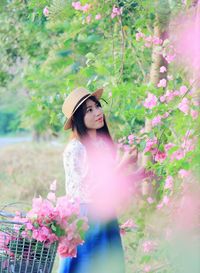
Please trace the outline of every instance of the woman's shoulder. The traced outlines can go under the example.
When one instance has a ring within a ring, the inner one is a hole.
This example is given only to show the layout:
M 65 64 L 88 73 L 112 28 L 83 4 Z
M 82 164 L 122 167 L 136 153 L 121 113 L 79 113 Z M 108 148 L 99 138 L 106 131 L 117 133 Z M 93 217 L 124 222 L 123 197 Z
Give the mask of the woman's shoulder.
M 78 139 L 74 138 L 70 140 L 67 144 L 64 150 L 64 155 L 66 154 L 73 153 L 78 154 L 76 153 L 81 153 L 85 152 L 85 147 Z

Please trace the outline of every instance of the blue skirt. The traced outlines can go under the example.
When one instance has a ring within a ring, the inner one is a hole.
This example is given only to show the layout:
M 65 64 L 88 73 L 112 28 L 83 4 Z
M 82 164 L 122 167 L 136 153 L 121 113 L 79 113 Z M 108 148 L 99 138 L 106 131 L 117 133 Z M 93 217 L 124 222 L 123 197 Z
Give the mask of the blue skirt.
M 120 234 L 119 230 L 118 221 L 115 219 L 105 223 L 98 221 L 89 219 L 89 228 L 87 232 L 86 231 L 85 241 L 83 245 L 78 246 L 76 258 L 61 258 L 58 273 L 125 273 L 124 256 Z M 85 204 L 81 204 L 81 214 L 88 217 L 88 206 Z

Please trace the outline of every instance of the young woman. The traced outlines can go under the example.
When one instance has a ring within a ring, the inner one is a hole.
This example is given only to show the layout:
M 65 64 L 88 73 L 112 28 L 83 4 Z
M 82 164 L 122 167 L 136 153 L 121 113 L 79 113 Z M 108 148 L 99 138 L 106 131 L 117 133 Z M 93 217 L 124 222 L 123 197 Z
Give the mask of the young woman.
M 89 208 L 92 201 L 91 192 L 91 188 L 94 184 L 97 177 L 94 176 L 93 167 L 98 165 L 98 151 L 114 158 L 116 155 L 115 146 L 109 132 L 101 105 L 99 101 L 103 93 L 103 89 L 99 89 L 92 93 L 81 87 L 73 90 L 65 100 L 62 110 L 67 119 L 64 126 L 65 130 L 72 129 L 72 138 L 67 145 L 64 151 L 64 165 L 66 180 L 66 191 L 67 195 L 73 198 L 78 198 L 81 202 L 81 211 L 83 215 L 88 217 L 89 221 L 89 228 L 86 235 L 84 244 L 78 247 L 77 253 L 77 257 L 73 258 L 65 258 L 60 260 L 59 273 L 125 273 L 124 261 L 124 257 L 117 219 L 114 217 L 105 222 L 98 218 L 98 214 L 96 218 L 90 217 Z M 119 168 L 136 155 L 130 154 L 115 167 Z M 96 151 L 95 155 L 90 151 Z M 98 175 L 101 179 L 101 174 Z

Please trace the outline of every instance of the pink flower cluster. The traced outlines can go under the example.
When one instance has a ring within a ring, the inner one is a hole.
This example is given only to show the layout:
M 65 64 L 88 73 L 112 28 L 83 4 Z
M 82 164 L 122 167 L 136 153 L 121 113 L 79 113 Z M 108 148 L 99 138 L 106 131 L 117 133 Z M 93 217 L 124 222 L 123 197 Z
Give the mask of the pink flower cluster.
M 155 152 L 156 147 L 157 143 L 157 138 L 152 138 L 154 139 L 149 138 L 151 139 L 147 139 L 146 142 L 146 146 L 144 150 L 145 154 L 147 152 Z
M 159 115 L 153 118 L 151 122 L 153 127 L 157 126 L 158 125 L 162 124 L 162 119 L 165 119 L 169 117 L 169 113 L 167 112 L 166 111 L 163 115 Z
M 146 142 L 146 146 L 144 150 L 144 153 L 150 152 L 154 158 L 155 161 L 161 163 L 167 158 L 167 155 L 165 151 L 162 151 L 158 150 L 157 146 L 158 142 L 157 144 L 157 138 L 152 138 L 154 139 L 147 139 Z
M 80 216 L 79 205 L 78 201 L 71 200 L 66 196 L 56 198 L 54 192 L 50 192 L 52 193 L 47 196 L 52 198 L 51 200 L 39 198 L 34 198 L 32 202 L 32 208 L 27 214 L 25 218 L 21 218 L 18 214 L 13 220 L 24 223 L 24 227 L 20 233 L 23 238 L 31 239 L 31 238 L 41 242 L 44 242 L 46 246 L 56 241 L 59 243 L 58 248 L 58 252 L 61 256 L 66 257 L 76 257 L 77 246 L 84 242 L 82 237 L 84 233 L 88 227 L 86 218 Z M 7 243 L 14 238 L 10 237 L 3 241 Z M 55 182 L 51 186 L 51 190 L 55 190 Z
M 164 79 L 161 79 L 157 85 L 157 87 L 161 87 L 165 88 L 167 85 L 167 80 L 163 78 Z
M 117 16 L 123 15 L 122 14 L 122 10 L 123 12 L 122 6 L 121 8 L 117 7 L 114 5 L 112 10 L 111 17 L 112 19 L 116 17 Z
M 167 154 L 163 151 L 156 150 L 156 153 L 154 155 L 154 160 L 157 162 L 161 163 L 167 158 Z
M 150 109 L 154 108 L 157 104 L 158 99 L 157 98 L 155 95 L 149 92 L 148 95 L 143 104 L 145 108 Z
M 142 246 L 143 248 L 144 253 L 149 253 L 155 250 L 157 246 L 157 244 L 153 241 L 147 240 L 149 241 L 145 241 Z
M 188 114 L 190 109 L 189 100 L 187 98 L 183 98 L 181 102 L 179 103 L 178 107 L 180 111 L 182 111 L 186 116 Z
M 180 97 L 185 95 L 188 90 L 186 86 L 181 86 L 179 90 L 167 90 L 166 93 L 159 98 L 161 102 L 167 102 L 167 103 L 171 101 L 176 97 Z M 185 104 L 184 102 L 180 104 L 180 106 L 182 105 L 183 109 L 185 108 L 182 104 Z
M 149 48 L 150 47 L 154 45 L 161 45 L 163 42 L 163 40 L 158 37 L 154 36 L 145 36 L 145 34 L 141 32 L 137 32 L 136 35 L 136 40 L 139 41 L 142 39 L 143 39 L 145 43 L 145 47 Z
M 77 2 L 72 2 L 72 6 L 75 10 L 79 10 L 85 12 L 85 13 L 88 12 L 91 7 L 91 5 L 89 4 L 85 4 L 83 7 L 79 1 Z
M 130 231 L 136 228 L 137 228 L 137 226 L 132 219 L 128 219 L 124 224 L 120 225 L 120 234 L 122 235 L 126 234 L 126 232 Z

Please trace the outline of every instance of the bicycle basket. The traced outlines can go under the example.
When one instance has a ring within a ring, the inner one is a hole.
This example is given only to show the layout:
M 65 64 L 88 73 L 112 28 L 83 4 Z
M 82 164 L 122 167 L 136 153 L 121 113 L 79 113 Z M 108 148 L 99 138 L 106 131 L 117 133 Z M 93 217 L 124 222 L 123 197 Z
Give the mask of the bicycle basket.
M 21 235 L 20 230 L 23 224 L 22 223 L 5 220 L 0 220 L 0 273 L 51 273 L 57 250 L 58 243 L 57 242 L 47 245 L 32 238 L 32 239 L 25 238 Z

